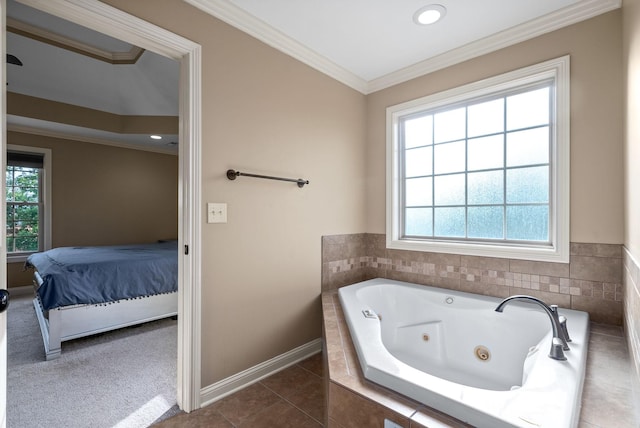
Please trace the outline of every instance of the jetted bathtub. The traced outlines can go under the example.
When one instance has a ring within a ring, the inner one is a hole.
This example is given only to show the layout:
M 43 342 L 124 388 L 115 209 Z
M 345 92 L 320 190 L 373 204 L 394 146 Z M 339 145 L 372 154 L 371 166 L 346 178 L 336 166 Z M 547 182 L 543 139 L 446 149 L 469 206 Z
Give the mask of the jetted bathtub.
M 578 425 L 588 342 L 589 320 L 588 313 L 560 308 L 558 314 L 566 316 L 570 350 L 564 352 L 567 361 L 549 359 L 552 337 L 550 316 L 539 306 L 531 303 L 510 302 L 501 313 L 494 311 L 502 299 L 384 279 L 373 279 L 338 289 L 339 296 L 365 378 L 477 427 L 570 428 Z

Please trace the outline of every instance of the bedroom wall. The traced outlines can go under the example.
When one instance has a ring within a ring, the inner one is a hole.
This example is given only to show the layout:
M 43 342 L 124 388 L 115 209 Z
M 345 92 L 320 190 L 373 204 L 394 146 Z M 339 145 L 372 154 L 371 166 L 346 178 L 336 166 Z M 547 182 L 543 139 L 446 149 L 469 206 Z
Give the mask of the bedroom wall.
M 50 148 L 52 153 L 52 246 L 105 245 L 152 242 L 158 239 L 177 238 L 177 200 L 178 156 L 155 153 L 14 132 L 8 132 L 7 144 Z M 8 287 L 31 285 L 31 273 L 22 271 L 23 263 L 8 263 Z
M 624 240 L 625 252 L 624 288 L 625 292 L 625 331 L 633 364 L 633 380 L 636 402 L 640 402 L 640 220 L 640 193 L 638 189 L 640 182 L 640 170 L 637 165 L 637 161 L 640 157 L 640 124 L 637 119 L 640 112 L 640 0 L 623 0 L 623 47 L 624 66 L 625 108 L 624 146 L 625 154 L 624 158 L 625 218 L 625 236 Z
M 105 2 L 202 45 L 202 192 L 203 202 L 224 202 L 228 204 L 228 224 L 202 224 L 202 387 L 207 386 L 321 337 L 321 235 L 365 231 L 364 146 L 365 96 L 179 0 L 107 0 Z M 295 184 L 246 178 L 229 181 L 224 174 L 230 168 L 253 173 L 309 179 L 311 184 L 300 189 Z

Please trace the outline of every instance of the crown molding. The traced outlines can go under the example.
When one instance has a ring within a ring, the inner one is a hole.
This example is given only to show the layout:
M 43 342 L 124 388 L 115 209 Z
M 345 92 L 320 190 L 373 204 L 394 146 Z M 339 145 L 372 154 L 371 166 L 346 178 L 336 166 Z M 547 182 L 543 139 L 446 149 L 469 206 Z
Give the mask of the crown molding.
M 586 0 L 501 32 L 410 66 L 369 81 L 365 80 L 336 64 L 226 0 L 183 0 L 193 6 L 223 21 L 294 58 L 364 94 L 372 93 L 456 64 L 509 46 L 582 21 L 621 7 L 622 0 Z
M 144 49 L 133 45 L 129 51 L 121 52 L 113 52 L 101 49 L 78 40 L 73 39 L 39 27 L 8 17 L 6 20 L 6 30 L 10 32 L 80 54 L 112 64 L 135 64 L 140 57 L 144 53 Z
M 144 46 L 145 49 L 178 61 L 182 60 L 182 56 L 178 52 L 200 49 L 199 45 L 183 37 L 178 37 L 166 29 L 156 26 L 97 0 L 16 0 L 18 2 L 64 19 L 84 25 L 79 19 L 84 20 L 84 16 L 88 14 L 92 16 L 91 22 L 84 24 L 93 30 L 117 39 L 122 40 L 122 32 L 127 31 L 127 38 L 126 42 L 134 46 Z
M 13 124 L 7 124 L 6 128 L 8 132 L 14 132 L 53 138 L 69 140 L 88 143 L 104 145 L 126 149 L 143 151 L 178 156 L 178 150 L 176 146 L 160 147 L 138 145 L 122 143 L 103 138 L 92 137 L 71 133 L 50 130 L 29 126 Z
M 201 10 L 252 36 L 266 44 L 296 59 L 346 85 L 365 94 L 367 90 L 367 82 L 358 76 L 333 62 L 290 37 L 231 3 L 224 0 L 183 0 Z
M 493 35 L 410 66 L 368 82 L 368 93 L 375 92 L 448 67 L 501 49 L 594 17 L 621 7 L 621 0 L 587 0 L 503 31 Z

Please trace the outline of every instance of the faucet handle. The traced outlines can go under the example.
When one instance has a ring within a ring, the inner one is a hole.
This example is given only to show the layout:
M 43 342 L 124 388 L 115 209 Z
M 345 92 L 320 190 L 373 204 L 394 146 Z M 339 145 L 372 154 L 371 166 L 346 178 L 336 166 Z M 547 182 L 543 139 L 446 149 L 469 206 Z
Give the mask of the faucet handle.
M 571 339 L 568 332 L 567 325 L 567 319 L 565 316 L 561 315 L 559 317 L 560 326 L 566 342 L 571 342 Z
M 554 304 L 549 306 L 553 317 L 557 323 L 557 328 L 563 347 L 564 351 L 570 350 L 570 349 L 567 343 L 571 341 L 568 335 L 568 332 L 566 328 L 566 317 L 559 315 L 558 310 L 558 306 Z M 561 320 L 564 319 L 564 322 Z
M 564 344 L 562 339 L 555 337 L 553 337 L 549 357 L 556 360 L 563 361 L 567 359 L 563 352 Z

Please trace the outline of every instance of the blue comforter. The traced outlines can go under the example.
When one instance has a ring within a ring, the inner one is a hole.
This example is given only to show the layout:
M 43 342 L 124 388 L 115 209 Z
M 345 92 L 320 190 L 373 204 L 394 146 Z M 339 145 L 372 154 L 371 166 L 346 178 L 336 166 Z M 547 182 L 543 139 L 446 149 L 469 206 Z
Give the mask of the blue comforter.
M 30 255 L 25 265 L 35 267 L 44 282 L 36 289 L 45 310 L 63 306 L 79 304 L 97 304 L 176 291 L 178 282 L 178 272 L 177 241 L 168 241 L 154 244 L 92 247 L 62 247 Z

